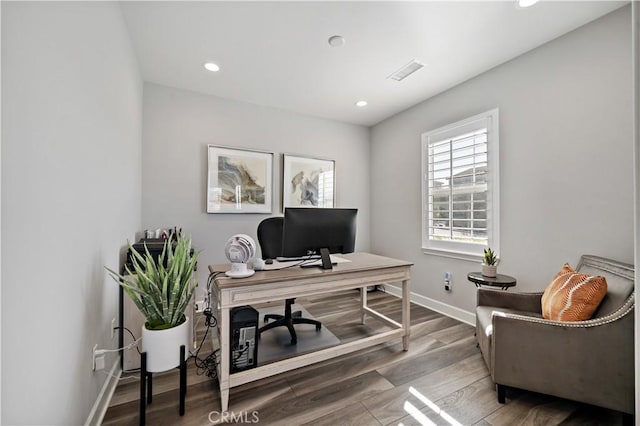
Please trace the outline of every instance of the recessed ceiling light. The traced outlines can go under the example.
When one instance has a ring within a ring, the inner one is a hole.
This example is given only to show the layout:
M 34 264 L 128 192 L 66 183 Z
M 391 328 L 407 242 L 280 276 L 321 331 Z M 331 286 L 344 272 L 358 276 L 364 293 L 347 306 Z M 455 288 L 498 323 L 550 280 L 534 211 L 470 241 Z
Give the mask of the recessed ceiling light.
M 358 101 L 354 104 L 358 107 L 364 107 L 368 105 L 367 101 L 361 100 L 359 101 Z
M 333 35 L 335 36 L 331 36 L 328 40 L 329 45 L 333 47 L 338 47 L 344 45 L 346 41 L 343 36 L 337 35 Z
M 203 65 L 206 70 L 213 72 L 218 72 L 220 69 L 220 67 L 216 64 L 212 62 L 208 62 Z
M 517 0 L 518 6 L 522 7 L 523 8 L 529 7 L 533 5 L 539 1 L 540 0 Z

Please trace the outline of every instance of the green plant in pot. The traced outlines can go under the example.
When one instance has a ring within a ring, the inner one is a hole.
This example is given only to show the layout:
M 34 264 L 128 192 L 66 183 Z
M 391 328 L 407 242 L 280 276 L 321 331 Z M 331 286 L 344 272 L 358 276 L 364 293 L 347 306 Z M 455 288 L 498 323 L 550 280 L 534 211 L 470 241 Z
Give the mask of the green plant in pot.
M 496 277 L 497 273 L 497 269 L 498 259 L 494 251 L 490 248 L 485 248 L 483 254 L 482 275 L 489 277 Z
M 147 354 L 147 370 L 151 372 L 166 371 L 179 365 L 179 347 L 184 344 L 188 348 L 190 338 L 189 317 L 184 314 L 196 288 L 192 278 L 197 260 L 198 253 L 192 253 L 190 239 L 178 237 L 174 240 L 173 236 L 166 240 L 161 254 L 157 258 L 153 257 L 145 244 L 145 253 L 140 253 L 130 245 L 132 270 L 126 265 L 126 274 L 122 275 L 106 267 L 110 275 L 124 290 L 146 319 L 146 323 L 142 328 L 142 341 L 143 349 Z

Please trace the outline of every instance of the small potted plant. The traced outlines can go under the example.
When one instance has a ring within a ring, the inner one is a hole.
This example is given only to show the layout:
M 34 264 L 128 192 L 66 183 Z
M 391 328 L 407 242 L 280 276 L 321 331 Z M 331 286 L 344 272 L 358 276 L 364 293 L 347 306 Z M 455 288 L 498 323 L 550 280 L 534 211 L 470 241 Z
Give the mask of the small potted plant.
M 147 371 L 152 372 L 166 371 L 179 365 L 180 346 L 189 347 L 189 317 L 184 314 L 195 289 L 195 284 L 192 278 L 196 263 L 198 253 L 192 253 L 191 240 L 178 235 L 175 240 L 173 235 L 165 241 L 162 253 L 156 259 L 152 256 L 145 244 L 145 253 L 140 253 L 130 246 L 132 270 L 125 265 L 126 275 L 121 275 L 106 267 L 111 276 L 123 289 L 147 320 L 142 329 L 142 346 L 147 355 Z M 185 358 L 189 355 L 186 351 Z
M 482 266 L 482 272 L 481 272 L 483 276 L 492 277 L 496 277 L 497 273 L 497 269 L 498 259 L 494 252 L 493 252 L 491 248 L 486 248 L 488 249 L 484 249 L 483 261 Z

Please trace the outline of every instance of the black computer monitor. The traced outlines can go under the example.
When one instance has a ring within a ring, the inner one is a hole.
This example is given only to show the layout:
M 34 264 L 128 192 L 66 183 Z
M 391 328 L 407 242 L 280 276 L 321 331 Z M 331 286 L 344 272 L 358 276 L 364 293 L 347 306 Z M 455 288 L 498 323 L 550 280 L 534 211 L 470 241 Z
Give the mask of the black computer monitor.
M 328 249 L 329 253 L 350 253 L 354 251 L 356 234 L 356 225 L 357 209 L 331 208 L 286 208 L 284 215 L 283 242 L 283 257 L 300 257 L 312 254 L 320 254 L 320 249 Z

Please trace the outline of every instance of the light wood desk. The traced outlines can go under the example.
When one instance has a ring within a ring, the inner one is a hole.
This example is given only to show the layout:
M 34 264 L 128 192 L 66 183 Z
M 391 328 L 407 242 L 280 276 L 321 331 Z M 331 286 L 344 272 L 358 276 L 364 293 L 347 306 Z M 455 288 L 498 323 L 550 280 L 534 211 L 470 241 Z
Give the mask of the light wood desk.
M 220 350 L 220 361 L 218 372 L 220 387 L 222 411 L 228 411 L 229 390 L 234 387 L 382 343 L 401 337 L 404 351 L 408 350 L 410 329 L 410 290 L 409 283 L 411 263 L 367 253 L 353 253 L 345 255 L 338 255 L 352 261 L 335 265 L 332 270 L 323 270 L 319 268 L 301 268 L 297 267 L 273 271 L 257 271 L 252 277 L 240 279 L 232 279 L 221 274 L 213 281 L 212 291 L 217 300 Z M 390 325 L 395 329 L 357 340 L 279 361 L 236 373 L 230 374 L 230 308 L 285 299 L 330 293 L 351 289 L 360 289 L 361 299 L 361 323 L 364 324 L 366 313 Z M 401 324 L 381 314 L 367 306 L 366 286 L 402 282 L 402 320 Z M 230 265 L 209 265 L 210 273 L 221 272 L 230 269 Z

